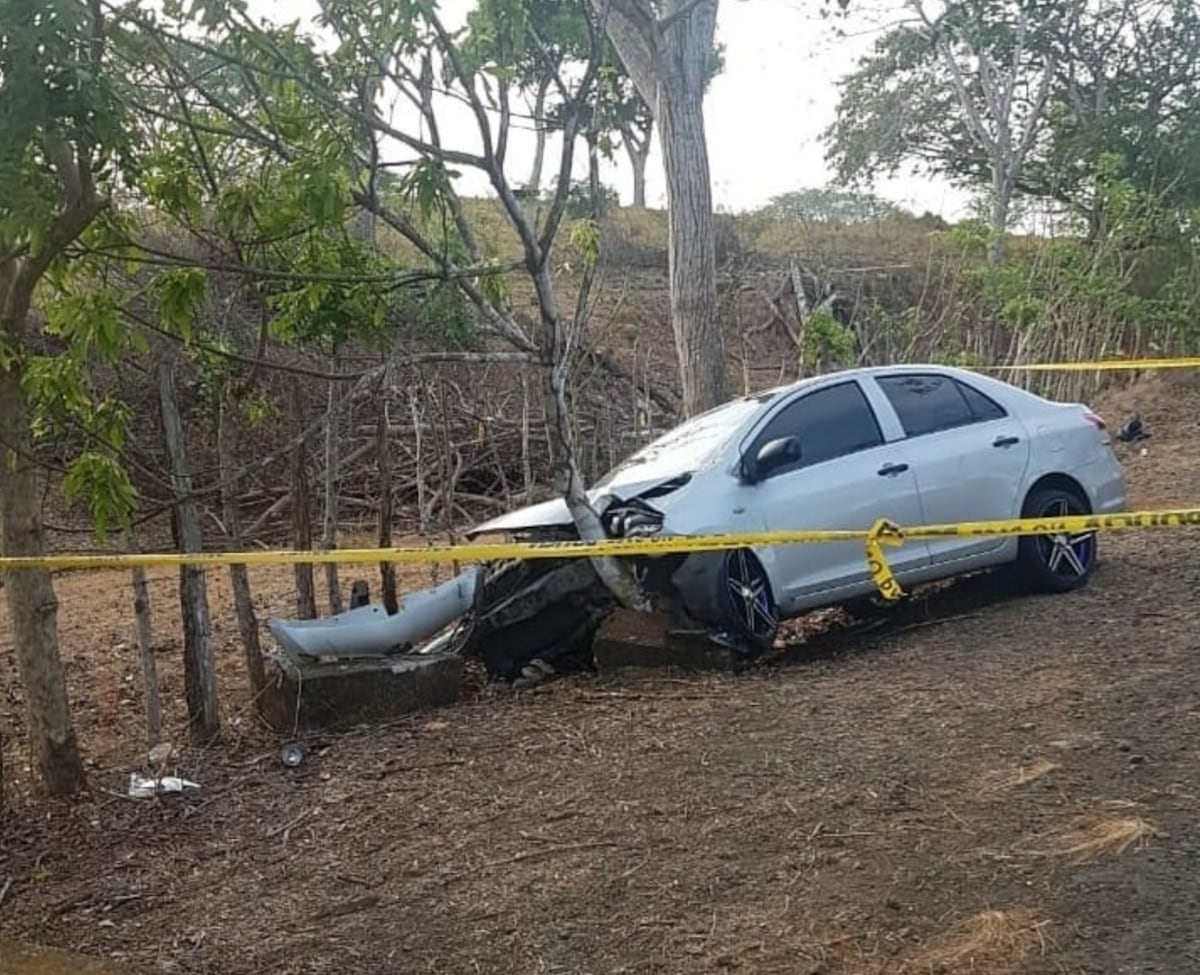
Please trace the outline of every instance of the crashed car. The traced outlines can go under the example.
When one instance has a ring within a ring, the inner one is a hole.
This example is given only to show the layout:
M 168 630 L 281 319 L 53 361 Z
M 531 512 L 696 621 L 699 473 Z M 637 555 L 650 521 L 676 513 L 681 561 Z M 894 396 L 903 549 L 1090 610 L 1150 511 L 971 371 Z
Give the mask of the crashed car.
M 902 526 L 1123 511 L 1126 487 L 1103 420 L 1083 404 L 1056 403 L 996 379 L 961 369 L 932 365 L 865 368 L 824 375 L 732 401 L 679 425 L 614 468 L 588 492 L 608 535 L 615 538 L 822 529 L 867 530 L 881 517 Z M 271 623 L 278 642 L 289 652 L 306 655 L 452 651 L 478 654 L 494 678 L 588 666 L 593 636 L 615 602 L 586 558 L 511 560 L 474 568 L 436 589 L 409 595 L 401 612 L 389 617 L 380 606 L 367 605 L 325 620 Z M 862 603 L 875 594 L 860 541 L 630 557 L 642 592 L 668 609 L 676 624 L 751 656 L 773 643 L 779 623 L 817 608 Z M 1096 533 L 911 539 L 888 554 L 893 573 L 904 588 L 988 569 L 1009 566 L 1032 591 L 1065 592 L 1087 584 L 1097 561 Z M 500 535 L 519 541 L 551 541 L 577 538 L 565 501 L 555 498 L 474 526 L 468 537 Z

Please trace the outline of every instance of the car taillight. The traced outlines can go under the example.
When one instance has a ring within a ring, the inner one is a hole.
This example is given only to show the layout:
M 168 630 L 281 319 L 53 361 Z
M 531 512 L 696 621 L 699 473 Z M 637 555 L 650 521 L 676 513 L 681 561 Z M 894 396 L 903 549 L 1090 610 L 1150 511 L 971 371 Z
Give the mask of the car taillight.
M 1084 411 L 1084 419 L 1101 431 L 1106 431 L 1107 427 L 1105 421 L 1098 415 L 1090 411 Z

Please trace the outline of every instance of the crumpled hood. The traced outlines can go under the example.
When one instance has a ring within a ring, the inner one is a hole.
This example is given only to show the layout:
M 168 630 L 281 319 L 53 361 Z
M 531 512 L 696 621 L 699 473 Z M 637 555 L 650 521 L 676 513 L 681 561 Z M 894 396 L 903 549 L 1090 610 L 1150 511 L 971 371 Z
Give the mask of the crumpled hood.
M 468 538 L 474 538 L 479 535 L 500 532 L 509 532 L 539 528 L 567 526 L 573 523 L 565 498 L 553 498 L 546 501 L 524 507 L 474 526 L 466 533 Z M 606 509 L 613 498 L 628 500 L 686 473 L 680 470 L 672 475 L 647 480 L 643 478 L 615 478 L 613 482 L 587 492 L 590 503 L 600 512 Z

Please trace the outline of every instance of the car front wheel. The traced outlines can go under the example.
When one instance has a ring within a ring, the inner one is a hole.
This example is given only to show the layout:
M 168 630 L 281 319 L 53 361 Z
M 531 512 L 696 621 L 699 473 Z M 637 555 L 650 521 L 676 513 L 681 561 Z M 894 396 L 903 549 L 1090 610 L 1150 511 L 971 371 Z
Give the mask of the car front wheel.
M 1065 532 L 1057 534 L 1025 536 L 1020 539 L 1017 566 L 1020 579 L 1029 588 L 1040 592 L 1063 593 L 1079 589 L 1087 583 L 1094 570 L 1097 554 L 1096 532 Z M 1086 502 L 1076 491 L 1055 487 L 1043 487 L 1032 491 L 1024 507 L 1024 517 L 1047 520 L 1090 513 Z
M 724 554 L 719 577 L 719 602 L 725 622 L 736 638 L 752 653 L 759 653 L 772 645 L 778 629 L 778 615 L 769 578 L 760 560 L 749 549 L 738 549 Z

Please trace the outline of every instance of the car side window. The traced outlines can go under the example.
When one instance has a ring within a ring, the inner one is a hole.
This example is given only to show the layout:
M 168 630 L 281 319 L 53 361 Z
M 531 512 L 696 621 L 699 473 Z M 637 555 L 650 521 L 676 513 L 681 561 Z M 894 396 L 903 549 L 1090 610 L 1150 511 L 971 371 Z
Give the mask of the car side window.
M 845 382 L 804 395 L 786 406 L 770 420 L 754 441 L 753 451 L 778 438 L 794 436 L 800 441 L 801 457 L 797 462 L 774 471 L 773 475 L 819 463 L 881 445 L 884 441 L 873 411 L 857 382 Z
M 1007 411 L 988 396 L 967 383 L 957 380 L 953 380 L 964 397 L 971 411 L 974 418 L 977 422 L 1003 418 L 1007 416 Z
M 877 377 L 877 381 L 897 413 L 907 436 L 914 437 L 950 429 L 994 417 L 978 415 L 962 385 L 950 377 L 933 374 L 909 374 Z M 998 409 L 994 403 L 977 393 L 994 409 Z M 985 412 L 985 407 L 981 404 L 978 409 Z

